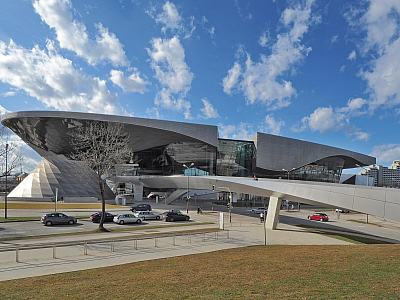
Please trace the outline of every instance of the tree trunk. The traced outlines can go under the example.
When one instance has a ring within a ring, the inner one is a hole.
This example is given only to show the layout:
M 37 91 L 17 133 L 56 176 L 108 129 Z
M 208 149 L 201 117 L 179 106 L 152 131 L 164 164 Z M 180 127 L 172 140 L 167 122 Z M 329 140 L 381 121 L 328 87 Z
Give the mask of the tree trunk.
M 105 212 L 105 206 L 104 191 L 104 187 L 103 178 L 102 180 L 100 173 L 99 176 L 99 184 L 101 193 L 102 203 L 102 212 L 99 226 L 99 230 L 104 231 L 108 231 L 104 228 Z

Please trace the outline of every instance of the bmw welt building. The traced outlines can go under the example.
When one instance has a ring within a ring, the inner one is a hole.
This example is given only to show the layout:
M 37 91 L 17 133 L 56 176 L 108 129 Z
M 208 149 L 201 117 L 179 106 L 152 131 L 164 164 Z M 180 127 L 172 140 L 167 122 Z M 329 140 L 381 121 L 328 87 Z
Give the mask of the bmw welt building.
M 345 185 L 339 185 L 340 176 L 344 169 L 375 164 L 377 160 L 373 157 L 347 150 L 290 138 L 261 133 L 257 133 L 248 141 L 218 138 L 218 127 L 206 125 L 122 116 L 56 111 L 24 111 L 6 114 L 2 118 L 2 124 L 10 129 L 41 156 L 42 160 L 38 167 L 10 193 L 9 198 L 30 198 L 39 199 L 54 198 L 57 187 L 59 197 L 69 198 L 100 198 L 96 174 L 82 178 L 77 170 L 80 162 L 72 160 L 72 132 L 78 127 L 86 126 L 92 122 L 97 121 L 123 124 L 125 132 L 129 133 L 129 146 L 132 152 L 131 159 L 122 165 L 117 165 L 111 179 L 117 188 L 125 185 L 125 191 L 130 188 L 135 197 L 142 197 L 143 187 L 168 189 L 173 192 L 169 201 L 174 200 L 188 188 L 186 177 L 191 176 L 189 189 L 204 190 L 211 190 L 213 186 L 218 190 L 276 198 L 278 202 L 282 199 L 292 200 L 307 203 L 321 203 L 365 212 L 364 208 L 376 206 L 372 214 L 392 219 L 384 213 L 393 208 L 399 210 L 400 204 L 396 196 L 384 195 L 384 199 L 363 199 L 363 195 L 371 195 L 370 191 L 361 192 L 358 198 L 354 190 L 334 190 Z M 109 199 L 115 199 L 115 194 L 108 188 L 105 195 Z M 259 180 L 253 180 L 254 174 Z M 378 194 L 374 198 L 381 198 Z

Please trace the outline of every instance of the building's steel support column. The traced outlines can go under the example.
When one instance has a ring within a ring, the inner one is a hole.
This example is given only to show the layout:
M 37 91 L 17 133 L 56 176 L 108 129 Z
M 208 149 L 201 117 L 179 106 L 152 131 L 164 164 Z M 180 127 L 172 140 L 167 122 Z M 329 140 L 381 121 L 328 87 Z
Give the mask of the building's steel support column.
M 277 197 L 270 197 L 267 215 L 266 220 L 265 219 L 266 224 L 265 224 L 267 229 L 272 229 L 272 230 L 276 229 L 278 221 L 280 210 L 282 199 L 281 199 Z

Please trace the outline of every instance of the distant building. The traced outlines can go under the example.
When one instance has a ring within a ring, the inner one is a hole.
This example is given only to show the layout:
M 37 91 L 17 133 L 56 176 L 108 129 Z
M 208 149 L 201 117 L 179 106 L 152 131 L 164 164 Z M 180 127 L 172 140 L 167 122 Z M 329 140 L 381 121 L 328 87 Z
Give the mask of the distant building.
M 342 184 L 358 185 L 365 186 L 375 186 L 375 178 L 363 175 L 349 174 L 342 174 L 339 183 Z
M 400 187 L 400 160 L 395 160 L 390 167 L 386 167 L 379 165 L 372 165 L 364 168 L 358 175 L 365 175 L 371 178 L 374 178 L 374 185 L 377 186 Z

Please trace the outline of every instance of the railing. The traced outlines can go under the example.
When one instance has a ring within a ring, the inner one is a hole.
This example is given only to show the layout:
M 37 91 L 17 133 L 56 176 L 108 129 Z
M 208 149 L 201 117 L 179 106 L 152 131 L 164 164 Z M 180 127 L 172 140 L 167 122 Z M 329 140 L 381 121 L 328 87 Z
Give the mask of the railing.
M 211 230 L 213 231 L 207 231 L 191 233 L 179 233 L 163 234 L 147 236 L 133 236 L 129 237 L 113 238 L 67 242 L 47 243 L 23 245 L 19 246 L 5 247 L 0 247 L 0 253 L 9 252 L 15 252 L 15 262 L 21 262 L 20 257 L 20 252 L 25 251 L 43 249 L 52 249 L 52 255 L 53 259 L 57 259 L 57 249 L 65 247 L 78 246 L 83 247 L 83 255 L 88 255 L 88 247 L 91 245 L 99 246 L 109 244 L 110 248 L 110 252 L 115 252 L 116 244 L 133 241 L 133 249 L 138 250 L 139 243 L 144 243 L 145 241 L 154 240 L 153 246 L 156 248 L 160 246 L 160 241 L 170 238 L 172 238 L 171 244 L 176 247 L 176 237 L 187 237 L 187 243 L 192 244 L 192 238 L 197 238 L 204 242 L 208 240 L 219 240 L 221 233 L 226 234 L 226 238 L 229 239 L 229 231 Z

